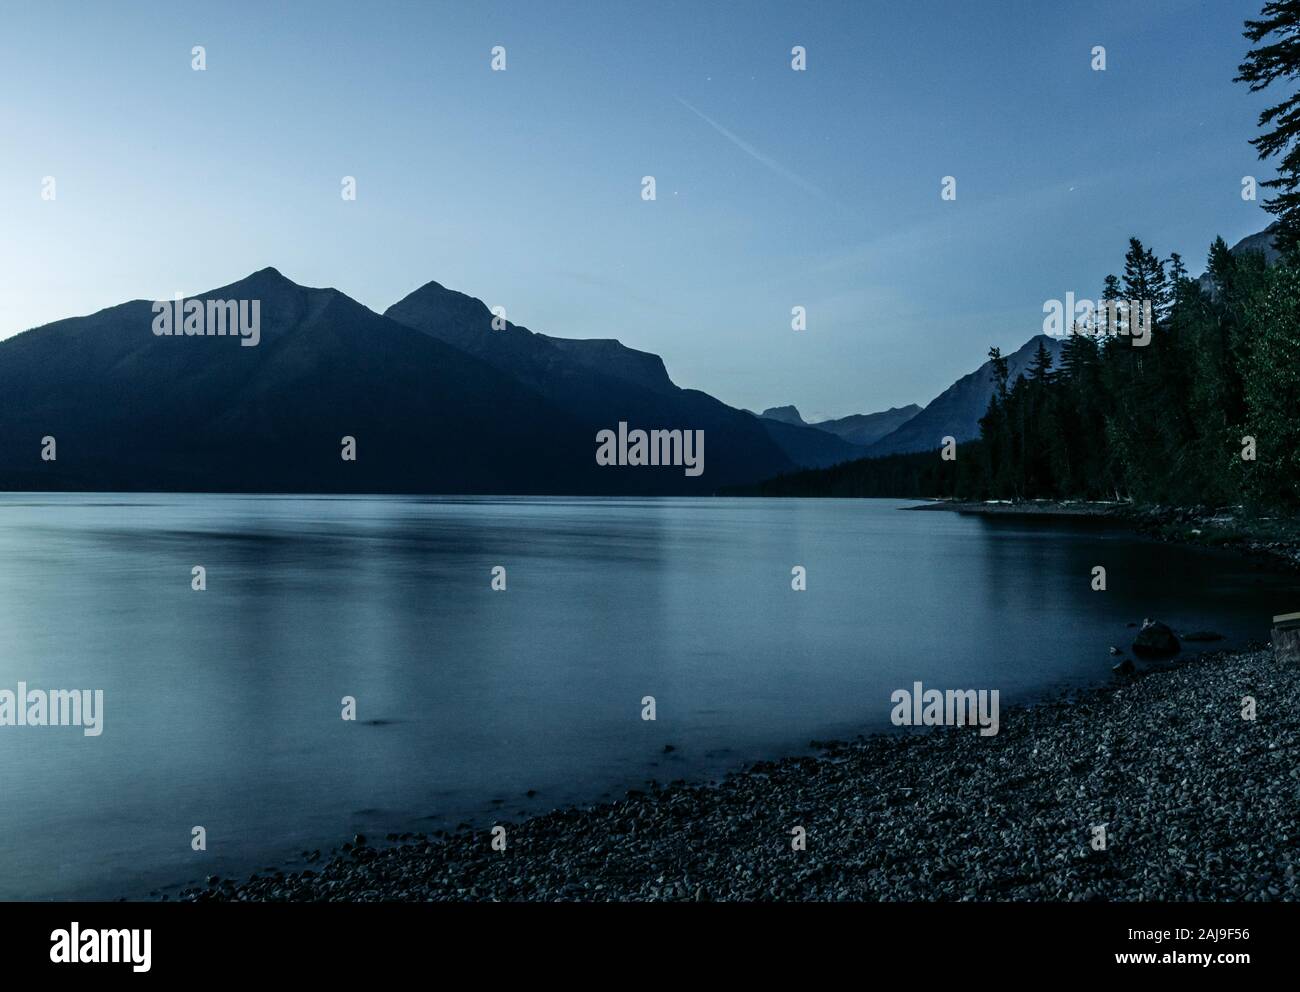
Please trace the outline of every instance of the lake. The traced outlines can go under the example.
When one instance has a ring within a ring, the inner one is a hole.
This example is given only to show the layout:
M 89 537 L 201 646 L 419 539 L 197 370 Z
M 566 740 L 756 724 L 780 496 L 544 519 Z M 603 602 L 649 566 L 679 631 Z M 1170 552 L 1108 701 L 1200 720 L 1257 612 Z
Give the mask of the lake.
M 1127 647 L 1144 615 L 1183 630 L 1209 628 L 1227 635 L 1226 647 L 1267 638 L 1272 614 L 1296 609 L 1294 577 L 1216 551 L 1151 542 L 1101 522 L 903 512 L 906 502 L 883 500 L 292 497 L 0 494 L 0 689 L 103 689 L 103 733 L 89 738 L 77 727 L 0 726 L 0 899 L 144 897 L 213 875 L 248 873 L 363 834 L 474 826 L 616 795 L 649 779 L 715 779 L 747 762 L 806 751 L 809 741 L 889 728 L 890 693 L 920 680 L 928 687 L 998 689 L 1005 705 L 1111 678 L 1108 645 Z M 807 591 L 791 590 L 792 567 L 807 568 Z M 1092 591 L 1093 566 L 1107 568 L 1107 591 Z M 207 851 L 191 850 L 193 826 L 206 828 Z M 206 568 L 206 591 L 191 590 L 193 566 Z M 356 699 L 356 721 L 342 720 L 343 696 Z M 493 567 L 505 567 L 506 591 L 492 590 Z M 656 720 L 642 720 L 644 696 L 655 697 Z

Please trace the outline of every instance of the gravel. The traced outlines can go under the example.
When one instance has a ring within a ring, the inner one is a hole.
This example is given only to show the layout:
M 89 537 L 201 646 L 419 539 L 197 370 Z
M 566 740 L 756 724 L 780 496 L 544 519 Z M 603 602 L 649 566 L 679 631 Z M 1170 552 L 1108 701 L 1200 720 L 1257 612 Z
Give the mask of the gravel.
M 357 842 L 312 860 L 312 867 L 236 882 L 220 880 L 180 893 L 187 900 L 423 901 L 1272 900 L 1300 898 L 1300 670 L 1279 666 L 1270 649 L 1202 655 L 1173 667 L 1115 679 L 1115 684 L 1028 707 L 1003 707 L 999 734 L 982 738 L 976 728 L 940 728 L 820 744 L 821 754 L 758 764 L 713 786 L 678 783 L 636 791 L 615 802 L 506 822 L 506 851 L 493 850 L 490 827 L 447 834 L 389 836 L 388 844 Z M 1243 719 L 1243 696 L 1256 699 L 1257 719 Z M 796 826 L 806 831 L 806 850 L 791 849 Z M 1106 849 L 1094 850 L 1095 827 L 1106 826 Z

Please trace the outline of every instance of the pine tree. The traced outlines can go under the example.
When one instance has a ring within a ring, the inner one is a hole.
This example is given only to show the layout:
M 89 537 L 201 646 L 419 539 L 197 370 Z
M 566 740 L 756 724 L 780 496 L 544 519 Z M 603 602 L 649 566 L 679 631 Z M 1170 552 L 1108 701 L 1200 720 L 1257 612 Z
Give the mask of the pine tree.
M 998 398 L 1005 403 L 1007 397 L 1009 373 L 1009 360 L 1001 354 L 1000 348 L 995 346 L 990 348 L 988 356 L 993 366 L 993 376 Z
M 1130 304 L 1140 305 L 1148 300 L 1151 304 L 1153 320 L 1158 321 L 1167 314 L 1170 302 L 1169 284 L 1165 271 L 1165 263 L 1135 237 L 1130 239 L 1130 247 L 1125 257 L 1124 278 L 1124 292 Z
M 1098 353 L 1096 336 L 1080 331 L 1069 336 L 1063 343 L 1061 353 L 1061 376 L 1065 379 L 1080 383 L 1087 372 L 1095 367 Z
M 1280 225 L 1273 242 L 1280 251 L 1291 254 L 1300 246 L 1300 140 L 1300 92 L 1293 92 L 1290 96 L 1260 113 L 1259 128 L 1272 127 L 1251 141 L 1262 160 L 1281 154 L 1277 177 L 1262 184 L 1280 193 L 1265 203 L 1265 208 L 1279 218 Z M 1300 0 L 1273 0 L 1264 5 L 1260 19 L 1246 21 L 1244 36 L 1256 45 L 1239 66 L 1234 82 L 1247 82 L 1252 92 L 1263 90 L 1277 80 L 1294 84 L 1300 76 Z
M 1054 361 L 1053 355 L 1046 349 L 1044 342 L 1040 338 L 1034 357 L 1031 362 L 1029 370 L 1029 377 L 1032 381 L 1047 383 L 1052 377 L 1051 371 Z
M 1287 264 L 1268 274 L 1268 290 L 1249 303 L 1250 325 L 1257 339 L 1243 373 L 1247 411 L 1245 433 L 1255 437 L 1257 453 L 1254 465 L 1235 458 L 1234 466 L 1245 471 L 1245 484 L 1250 497 L 1267 506 L 1300 507 L 1300 363 L 1300 269 Z
M 1176 295 L 1179 288 L 1187 278 L 1187 270 L 1180 254 L 1174 251 L 1169 257 L 1170 269 L 1171 290 Z

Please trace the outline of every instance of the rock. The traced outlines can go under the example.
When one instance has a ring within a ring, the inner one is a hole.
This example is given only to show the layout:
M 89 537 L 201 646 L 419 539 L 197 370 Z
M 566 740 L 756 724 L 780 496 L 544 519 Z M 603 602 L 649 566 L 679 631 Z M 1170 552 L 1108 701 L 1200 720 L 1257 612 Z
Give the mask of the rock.
M 1133 663 L 1130 659 L 1125 658 L 1120 662 L 1112 667 L 1113 672 L 1120 675 L 1127 675 L 1131 674 L 1135 671 L 1135 667 Z
M 1113 656 L 1118 656 L 1123 654 L 1122 650 L 1112 645 L 1109 649 L 1109 653 Z
M 1170 627 L 1162 622 L 1146 619 L 1134 640 L 1132 649 L 1136 655 L 1148 657 L 1165 657 L 1178 653 L 1181 647 L 1178 639 Z
M 352 843 L 357 847 L 363 847 L 367 842 L 366 837 L 362 834 L 356 834 Z

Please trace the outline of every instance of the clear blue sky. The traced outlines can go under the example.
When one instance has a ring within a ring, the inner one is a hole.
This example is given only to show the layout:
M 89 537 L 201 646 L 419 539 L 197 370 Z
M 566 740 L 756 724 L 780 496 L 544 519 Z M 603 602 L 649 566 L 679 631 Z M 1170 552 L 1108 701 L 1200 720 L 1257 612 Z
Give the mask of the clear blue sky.
M 1181 251 L 1195 273 L 1216 233 L 1233 243 L 1271 218 L 1239 195 L 1242 175 L 1272 176 L 1247 143 L 1265 99 L 1230 81 L 1247 47 L 1240 22 L 1258 12 L 1260 0 L 778 2 L 62 3 L 6 3 L 0 23 L 0 336 L 135 298 L 164 298 L 220 286 L 270 264 L 303 285 L 334 286 L 379 311 L 430 279 L 506 307 L 509 319 L 553 336 L 610 337 L 662 355 L 674 380 L 750 409 L 795 402 L 810 420 L 926 400 L 980 362 L 991 343 L 1014 349 L 1040 328 L 1044 299 L 1094 294 L 1135 233 L 1162 254 Z M 789 328 L 791 306 L 808 307 L 809 331 Z M 489 71 L 491 46 L 507 47 L 507 72 Z M 790 70 L 791 46 L 808 48 L 807 72 Z M 940 201 L 940 178 L 956 176 L 958 200 Z M 1090 70 L 1091 46 L 1106 46 L 1108 70 Z M 658 200 L 640 199 L 641 176 L 657 177 Z M 342 176 L 357 177 L 357 202 L 340 198 Z M 191 70 L 192 46 L 206 46 L 207 71 Z M 39 198 L 45 175 L 57 179 L 57 201 Z

